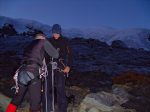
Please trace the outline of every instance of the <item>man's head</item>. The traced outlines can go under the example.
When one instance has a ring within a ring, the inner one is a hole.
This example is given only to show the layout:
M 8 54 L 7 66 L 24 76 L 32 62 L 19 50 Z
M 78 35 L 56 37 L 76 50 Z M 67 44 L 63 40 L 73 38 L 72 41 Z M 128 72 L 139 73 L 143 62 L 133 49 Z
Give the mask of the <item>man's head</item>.
M 37 31 L 35 35 L 35 39 L 45 39 L 46 37 L 42 31 Z
M 61 26 L 58 24 L 54 24 L 52 28 L 52 35 L 54 39 L 58 39 L 61 35 Z

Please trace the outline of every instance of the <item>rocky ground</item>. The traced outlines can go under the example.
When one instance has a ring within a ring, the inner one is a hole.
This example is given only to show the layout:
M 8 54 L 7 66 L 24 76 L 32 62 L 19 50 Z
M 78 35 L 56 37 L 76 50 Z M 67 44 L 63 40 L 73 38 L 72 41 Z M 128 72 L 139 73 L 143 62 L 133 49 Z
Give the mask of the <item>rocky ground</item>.
M 102 42 L 98 40 L 92 39 L 88 39 L 76 38 L 71 40 L 71 44 L 74 52 L 74 56 L 75 60 L 76 60 L 74 64 L 76 70 L 84 72 L 85 71 L 99 71 L 99 70 L 108 74 L 115 75 L 119 74 L 126 71 L 132 70 L 137 71 L 141 73 L 150 73 L 150 56 L 149 58 L 150 52 L 146 51 L 145 51 L 142 49 L 136 49 L 128 48 L 124 46 L 123 42 L 113 42 L 111 46 L 108 45 L 104 42 Z
M 110 46 L 103 42 L 97 41 L 99 40 L 89 39 L 75 38 L 70 40 L 73 49 L 74 55 L 75 60 L 73 65 L 73 69 L 70 74 L 70 76 L 67 80 L 66 86 L 68 101 L 69 102 L 68 107 L 68 112 L 150 112 L 149 103 L 150 105 L 150 52 L 146 51 L 142 49 L 136 49 L 126 48 L 125 45 L 115 42 Z M 5 41 L 2 42 L 4 43 L 0 45 L 0 106 L 0 110 L 3 112 L 6 107 L 6 104 L 11 100 L 7 96 L 12 97 L 12 92 L 10 89 L 14 83 L 12 77 L 15 71 L 19 65 L 21 58 L 21 52 L 19 52 L 23 46 L 19 44 L 19 41 L 10 46 L 8 45 L 4 47 Z M 18 110 L 18 112 L 27 112 L 28 110 L 26 103 L 22 105 L 24 110 Z

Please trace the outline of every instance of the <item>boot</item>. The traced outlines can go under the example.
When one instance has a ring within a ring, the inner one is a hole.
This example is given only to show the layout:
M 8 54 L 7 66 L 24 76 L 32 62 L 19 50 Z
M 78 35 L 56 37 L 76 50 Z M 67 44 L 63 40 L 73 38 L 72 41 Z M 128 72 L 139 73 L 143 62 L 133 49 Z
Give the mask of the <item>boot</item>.
M 17 106 L 15 106 L 15 105 L 10 103 L 7 107 L 6 112 L 16 112 Z

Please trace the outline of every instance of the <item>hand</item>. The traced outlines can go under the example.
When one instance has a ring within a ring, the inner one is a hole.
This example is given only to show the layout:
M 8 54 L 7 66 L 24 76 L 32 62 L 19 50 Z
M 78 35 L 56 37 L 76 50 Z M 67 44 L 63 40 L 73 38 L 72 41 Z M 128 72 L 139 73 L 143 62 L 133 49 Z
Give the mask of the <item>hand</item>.
M 66 66 L 63 71 L 65 73 L 69 73 L 70 69 L 70 67 L 68 66 Z

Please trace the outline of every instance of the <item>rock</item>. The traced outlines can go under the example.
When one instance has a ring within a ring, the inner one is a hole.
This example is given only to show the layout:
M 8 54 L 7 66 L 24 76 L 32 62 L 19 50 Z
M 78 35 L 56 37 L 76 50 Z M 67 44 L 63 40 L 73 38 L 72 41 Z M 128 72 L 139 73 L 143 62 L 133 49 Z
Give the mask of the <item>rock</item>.
M 131 96 L 129 100 L 130 101 L 128 101 L 121 106 L 124 106 L 126 108 L 132 108 L 136 109 L 137 112 L 149 112 L 150 110 L 150 105 L 149 107 L 150 101 L 150 85 L 148 84 L 146 85 L 136 85 L 132 86 L 134 85 L 128 85 L 130 86 L 129 93 Z
M 10 98 L 6 96 L 1 93 L 0 94 L 0 110 L 3 112 L 6 110 L 7 106 L 9 103 L 11 99 Z
M 30 112 L 29 109 L 30 108 L 21 108 L 17 109 L 17 112 Z
M 0 112 L 5 112 L 6 109 L 11 100 L 12 99 L 6 96 L 1 93 L 0 94 Z M 26 106 L 21 107 L 21 105 L 18 107 L 17 112 L 29 112 L 29 106 L 27 102 L 24 102 L 23 101 L 22 106 L 23 104 Z M 23 103 L 27 103 L 25 104 Z M 28 106 L 27 107 L 27 105 L 28 105 Z
M 127 109 L 120 106 L 116 106 L 118 107 L 114 107 L 112 112 L 136 112 L 136 110 L 134 109 Z
M 122 104 L 123 107 L 128 108 L 132 108 L 136 109 L 137 112 L 149 112 L 150 110 L 150 108 L 148 104 L 150 104 L 150 84 L 149 86 L 150 80 L 150 76 L 148 75 L 135 72 L 127 71 L 129 72 L 122 73 L 121 75 L 114 77 L 113 82 L 116 85 L 113 85 L 114 87 L 119 84 L 120 87 L 125 87 L 128 92 L 129 97 L 127 98 L 129 99 L 126 103 Z M 125 96 L 124 98 L 126 97 L 126 96 L 127 95 L 123 95 L 121 96 Z M 124 93 L 120 92 L 121 93 L 123 94 Z
M 131 83 L 130 84 L 130 85 L 134 85 L 132 86 L 137 85 L 148 85 L 150 82 L 150 76 L 145 74 L 140 73 L 133 71 L 126 71 L 128 72 L 124 72 L 117 76 L 113 78 L 113 84 L 119 84 L 123 85 Z
M 94 108 L 104 111 L 112 111 L 112 108 L 111 107 L 104 104 L 106 102 L 102 103 L 104 102 L 100 100 L 102 99 L 100 95 L 102 94 L 93 93 L 88 95 L 83 99 L 83 100 L 80 106 L 79 112 L 83 112 L 82 111 L 84 112 L 84 110 L 90 110 L 90 108 Z M 103 95 L 102 96 L 103 98 Z
M 72 99 L 75 100 L 70 102 L 69 100 L 68 108 L 68 112 L 78 112 L 78 109 L 80 104 L 82 100 L 86 95 L 90 93 L 90 90 L 87 88 L 83 88 L 76 86 L 69 86 L 71 87 L 66 87 L 67 97 L 71 97 L 72 96 L 76 99 Z M 70 98 L 69 99 L 70 101 Z
M 125 103 L 129 100 L 129 96 L 130 96 L 128 93 L 126 89 L 128 88 L 126 87 L 125 89 L 125 86 L 115 85 L 113 85 L 112 88 L 112 93 L 116 95 L 117 99 L 116 98 L 117 101 L 120 105 Z
M 90 90 L 87 88 L 83 88 L 76 86 L 72 86 L 70 87 L 66 87 L 67 92 L 67 96 L 72 96 L 70 95 L 75 96 L 75 99 L 76 103 L 80 103 L 85 96 L 90 93 Z
M 127 48 L 127 46 L 123 41 L 119 40 L 114 40 L 111 45 L 112 48 Z
M 101 112 L 99 110 L 95 108 L 91 108 L 88 112 Z
M 79 112 L 94 112 L 94 111 L 97 112 L 137 112 L 133 109 L 125 109 L 124 107 L 120 106 L 125 103 L 129 100 L 129 95 L 125 88 L 120 86 L 115 85 L 115 87 L 114 85 L 111 93 L 102 91 L 97 93 L 91 93 L 86 96 L 81 103 L 79 108 Z M 91 111 L 92 109 L 93 111 Z

